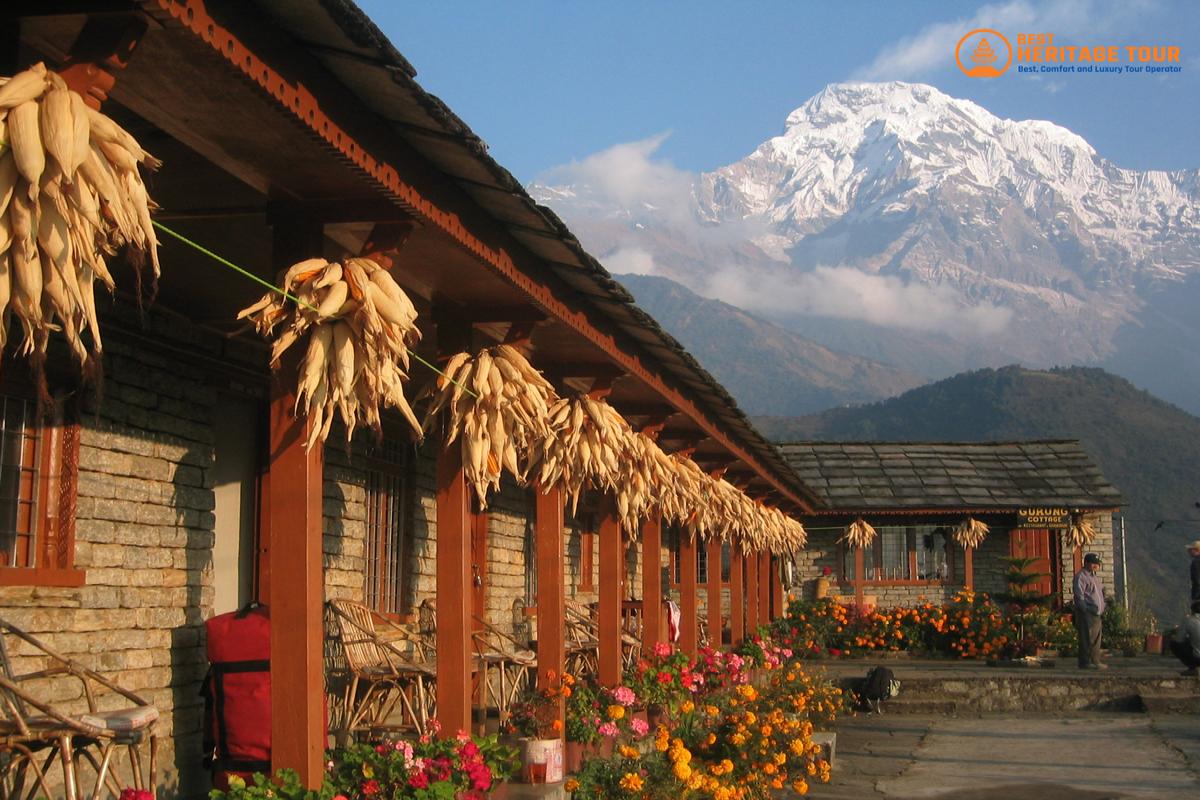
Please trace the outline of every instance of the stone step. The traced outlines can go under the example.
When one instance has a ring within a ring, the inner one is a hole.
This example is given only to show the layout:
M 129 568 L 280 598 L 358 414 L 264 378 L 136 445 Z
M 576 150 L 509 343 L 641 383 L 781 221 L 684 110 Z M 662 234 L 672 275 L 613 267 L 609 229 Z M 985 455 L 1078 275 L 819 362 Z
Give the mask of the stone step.
M 1183 692 L 1144 693 L 1139 696 L 1143 709 L 1148 712 L 1166 714 L 1200 714 L 1200 696 L 1195 693 Z
M 907 697 L 903 695 L 890 699 L 881 704 L 882 714 L 947 715 L 957 713 L 958 705 L 955 700 L 943 698 L 927 697 Z

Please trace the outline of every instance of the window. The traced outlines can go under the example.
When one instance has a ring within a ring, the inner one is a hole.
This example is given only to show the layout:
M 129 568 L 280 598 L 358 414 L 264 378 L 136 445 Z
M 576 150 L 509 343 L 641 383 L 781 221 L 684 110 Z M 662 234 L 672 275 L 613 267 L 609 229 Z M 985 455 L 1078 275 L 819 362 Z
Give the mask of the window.
M 596 532 L 595 515 L 591 513 L 580 512 L 576 515 L 570 515 L 569 510 L 564 525 L 572 535 L 578 536 L 579 548 L 577 592 L 596 592 L 595 578 L 596 556 L 596 544 L 597 536 Z
M 929 525 L 919 526 L 878 526 L 874 544 L 864 551 L 864 576 L 867 581 L 888 583 L 892 582 L 925 581 L 944 582 L 952 580 L 951 541 L 948 528 Z M 855 576 L 855 550 L 843 546 L 842 575 L 843 581 L 853 581 Z
M 405 565 L 408 555 L 409 495 L 407 443 L 402 437 L 385 437 L 383 444 L 370 450 L 367 457 L 365 574 L 364 599 L 366 604 L 385 614 L 402 614 L 406 578 Z
M 39 417 L 37 404 L 32 393 L 9 388 L 0 394 L 0 585 L 81 586 L 85 573 L 73 568 L 76 489 L 79 446 L 78 424 L 66 421 L 62 402 L 56 402 L 50 410 L 49 418 Z

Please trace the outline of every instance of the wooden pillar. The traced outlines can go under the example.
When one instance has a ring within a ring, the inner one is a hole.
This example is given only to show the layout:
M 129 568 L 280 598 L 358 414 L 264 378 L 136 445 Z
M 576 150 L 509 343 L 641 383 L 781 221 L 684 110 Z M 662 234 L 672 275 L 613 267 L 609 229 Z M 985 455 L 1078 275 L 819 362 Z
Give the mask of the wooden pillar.
M 974 548 L 968 546 L 964 548 L 964 588 L 968 590 L 973 590 L 973 556 Z
M 558 488 L 543 492 L 537 490 L 535 530 L 538 625 L 537 647 L 538 685 L 542 689 L 552 685 L 551 675 L 562 676 L 565 657 L 565 639 L 564 512 L 564 504 L 561 492 Z M 558 719 L 565 721 L 564 699 L 559 696 Z
M 681 612 L 680 649 L 688 655 L 694 657 L 698 651 L 697 642 L 698 637 L 697 624 L 697 541 L 694 534 L 685 530 L 680 532 L 679 556 L 680 560 L 680 608 Z
M 324 717 L 323 604 L 323 445 L 318 442 L 310 449 L 305 448 L 312 421 L 294 417 L 296 376 L 304 349 L 298 345 L 286 352 L 271 384 L 269 420 L 268 555 L 271 577 L 267 600 L 271 616 L 270 642 L 272 767 L 295 769 L 306 786 L 316 788 L 322 783 L 325 745 Z M 273 232 L 273 262 L 278 269 L 321 252 L 323 233 L 321 224 L 298 214 L 275 225 Z
M 472 705 L 471 690 L 472 649 L 471 644 L 471 606 L 472 602 L 470 512 L 469 489 L 462 466 L 460 442 L 439 451 L 436 470 L 436 536 L 436 590 L 437 714 L 444 737 L 454 736 L 460 730 L 469 730 Z
M 641 539 L 642 557 L 643 648 L 649 650 L 657 643 L 666 639 L 662 624 L 661 548 L 662 528 L 660 514 L 654 513 L 643 522 Z
M 742 552 L 738 544 L 731 544 L 730 602 L 731 647 L 736 647 L 743 641 L 745 629 L 744 614 L 744 561 Z
M 781 569 L 781 557 L 777 556 L 772 560 L 771 567 L 771 620 L 783 618 L 786 613 L 786 600 L 782 582 Z
M 709 647 L 718 651 L 722 645 L 722 634 L 723 630 L 722 617 L 721 577 L 722 569 L 722 543 L 714 537 L 710 537 L 706 544 L 707 550 L 708 577 L 707 584 L 707 623 L 709 639 Z
M 861 611 L 864 600 L 865 564 L 865 556 L 862 547 L 855 547 L 855 587 L 856 608 Z
M 770 600 L 773 578 L 771 568 L 771 557 L 769 552 L 763 551 L 759 556 L 758 579 L 758 595 L 759 603 L 758 620 L 760 625 L 768 625 L 771 619 L 770 612 Z
M 599 655 L 598 678 L 603 686 L 615 687 L 620 684 L 622 671 L 621 624 L 621 581 L 624 563 L 620 530 L 615 501 L 611 494 L 606 494 L 601 503 L 599 526 L 599 577 L 598 598 Z
M 759 622 L 758 617 L 758 553 L 751 553 L 746 555 L 744 559 L 746 574 L 745 602 L 746 616 L 746 626 L 745 635 L 750 638 L 756 633 Z

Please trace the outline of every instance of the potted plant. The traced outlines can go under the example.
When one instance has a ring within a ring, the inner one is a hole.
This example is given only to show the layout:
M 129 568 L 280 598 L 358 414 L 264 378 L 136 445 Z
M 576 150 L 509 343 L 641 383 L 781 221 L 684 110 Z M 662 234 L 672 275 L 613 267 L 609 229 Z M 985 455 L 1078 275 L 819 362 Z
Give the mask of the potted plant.
M 649 657 L 642 658 L 627 672 L 625 683 L 645 705 L 649 727 L 653 728 L 665 721 L 666 716 L 673 708 L 699 690 L 704 685 L 704 677 L 696 668 L 687 655 L 670 644 L 659 642 L 654 647 Z
M 565 727 L 560 709 L 562 701 L 573 694 L 573 679 L 565 675 L 566 683 L 551 671 L 547 676 L 546 685 L 533 691 L 526 699 L 514 705 L 505 724 L 507 731 L 518 736 L 522 765 L 522 780 L 527 783 L 556 783 L 562 780 L 565 755 L 563 736 Z

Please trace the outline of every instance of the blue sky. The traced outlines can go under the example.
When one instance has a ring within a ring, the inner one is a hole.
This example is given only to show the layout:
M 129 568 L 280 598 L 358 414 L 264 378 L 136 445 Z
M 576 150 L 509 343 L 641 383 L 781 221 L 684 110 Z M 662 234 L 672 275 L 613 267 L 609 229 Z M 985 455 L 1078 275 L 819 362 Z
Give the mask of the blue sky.
M 1103 156 L 1126 168 L 1200 169 L 1200 3 L 1189 0 L 1014 0 L 1007 2 L 799 2 L 736 0 L 713 1 L 539 0 L 360 0 L 362 6 L 418 70 L 417 81 L 440 97 L 488 143 L 495 158 L 526 183 L 547 170 L 619 144 L 669 133 L 655 156 L 687 171 L 704 171 L 738 160 L 780 130 L 787 114 L 829 83 L 853 79 L 905 80 L 930 83 L 953 96 L 970 98 L 1002 117 L 1048 119 L 1081 134 Z M 1041 79 L 1009 73 L 993 80 L 967 79 L 953 64 L 953 44 L 974 27 L 993 27 L 1006 34 L 1047 31 L 1072 44 L 1160 44 L 1181 46 L 1183 73 L 1174 75 L 1068 76 Z

